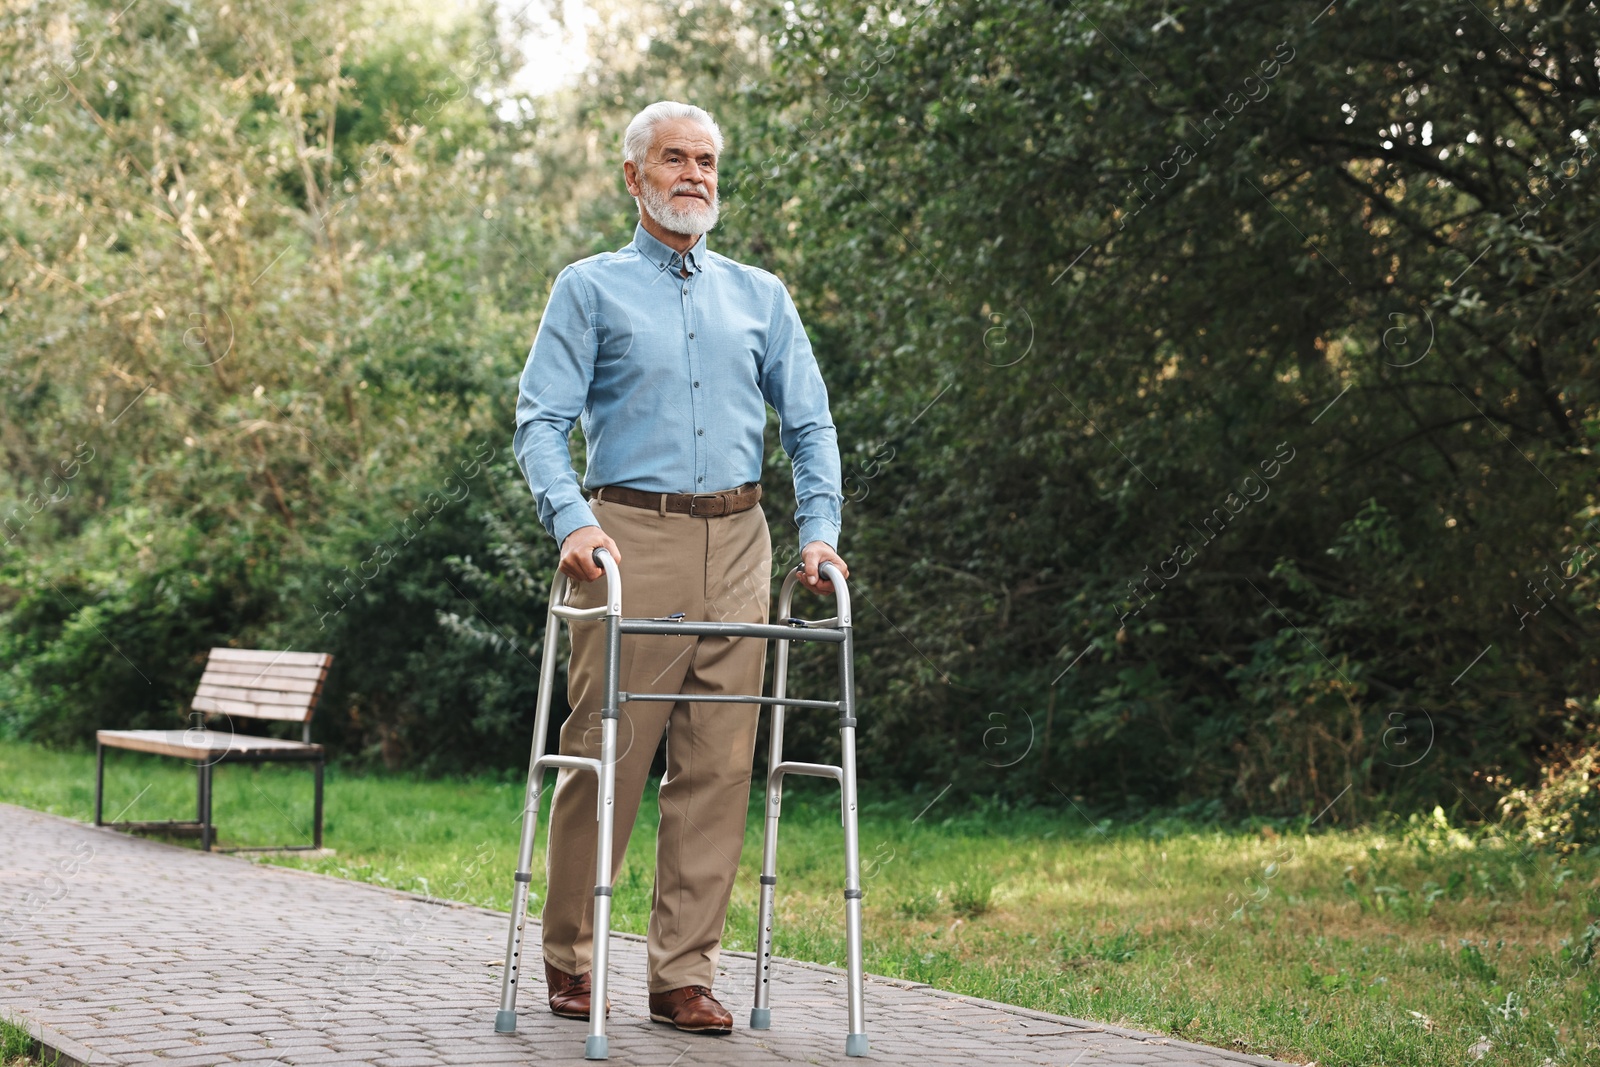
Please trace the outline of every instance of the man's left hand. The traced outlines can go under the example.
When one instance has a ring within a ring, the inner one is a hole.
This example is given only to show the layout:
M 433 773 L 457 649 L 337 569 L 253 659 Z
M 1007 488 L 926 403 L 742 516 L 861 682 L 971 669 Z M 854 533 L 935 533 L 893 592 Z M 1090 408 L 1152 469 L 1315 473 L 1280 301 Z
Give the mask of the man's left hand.
M 825 562 L 831 562 L 839 571 L 842 577 L 848 578 L 849 572 L 847 564 L 826 542 L 814 541 L 805 545 L 802 549 L 802 562 L 804 569 L 803 584 L 811 590 L 820 594 L 831 595 L 834 591 L 832 582 L 824 578 L 820 572 L 820 565 Z

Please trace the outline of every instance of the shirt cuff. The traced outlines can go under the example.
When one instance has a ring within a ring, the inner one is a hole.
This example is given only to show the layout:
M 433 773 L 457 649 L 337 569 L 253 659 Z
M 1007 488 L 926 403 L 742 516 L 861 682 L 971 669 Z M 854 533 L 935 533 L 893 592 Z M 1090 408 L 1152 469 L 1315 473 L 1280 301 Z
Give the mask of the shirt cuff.
M 814 541 L 822 541 L 837 553 L 841 525 L 821 518 L 807 520 L 801 525 L 799 539 L 801 548 Z
M 555 518 L 553 534 L 559 550 L 571 533 L 585 526 L 600 526 L 586 502 L 580 500 L 569 505 L 561 510 Z

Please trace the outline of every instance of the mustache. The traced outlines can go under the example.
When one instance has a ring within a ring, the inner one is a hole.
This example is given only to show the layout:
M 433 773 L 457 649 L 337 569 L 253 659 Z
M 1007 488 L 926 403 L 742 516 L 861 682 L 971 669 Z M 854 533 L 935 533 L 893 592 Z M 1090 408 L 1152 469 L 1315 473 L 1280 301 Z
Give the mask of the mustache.
M 710 198 L 703 183 L 692 183 L 685 182 L 675 185 L 672 189 L 670 195 L 674 196 L 686 193 L 693 194 L 708 202 Z

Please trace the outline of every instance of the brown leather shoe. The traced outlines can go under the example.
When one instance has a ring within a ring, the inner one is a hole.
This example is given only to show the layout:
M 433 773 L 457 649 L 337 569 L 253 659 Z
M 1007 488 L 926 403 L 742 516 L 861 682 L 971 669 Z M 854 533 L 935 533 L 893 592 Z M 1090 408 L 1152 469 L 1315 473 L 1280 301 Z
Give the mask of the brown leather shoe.
M 731 1014 L 714 998 L 710 987 L 691 985 L 668 991 L 649 994 L 649 1009 L 652 1020 L 671 1024 L 683 1031 L 716 1034 L 726 1034 L 731 1032 L 733 1020 Z
M 550 1009 L 557 1016 L 588 1020 L 591 1012 L 591 972 L 577 976 L 569 975 L 545 961 L 545 973 Z M 609 998 L 606 1010 L 609 1017 Z

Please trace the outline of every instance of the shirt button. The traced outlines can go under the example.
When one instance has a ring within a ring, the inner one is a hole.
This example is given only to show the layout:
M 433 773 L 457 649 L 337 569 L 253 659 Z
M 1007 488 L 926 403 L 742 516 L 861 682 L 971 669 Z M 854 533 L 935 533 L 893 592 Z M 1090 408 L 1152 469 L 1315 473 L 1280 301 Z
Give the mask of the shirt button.
M 696 479 L 700 483 L 704 483 L 705 479 L 703 476 Z
M 694 339 L 695 337 L 695 333 L 691 331 L 688 335 L 689 339 Z
M 687 286 L 684 286 L 682 290 L 683 295 L 688 295 L 689 290 Z
M 703 428 L 698 430 L 697 431 L 697 435 L 702 436 L 703 436 L 704 432 Z
M 693 385 L 696 389 L 700 387 L 700 383 L 699 381 L 695 381 L 694 380 Z

